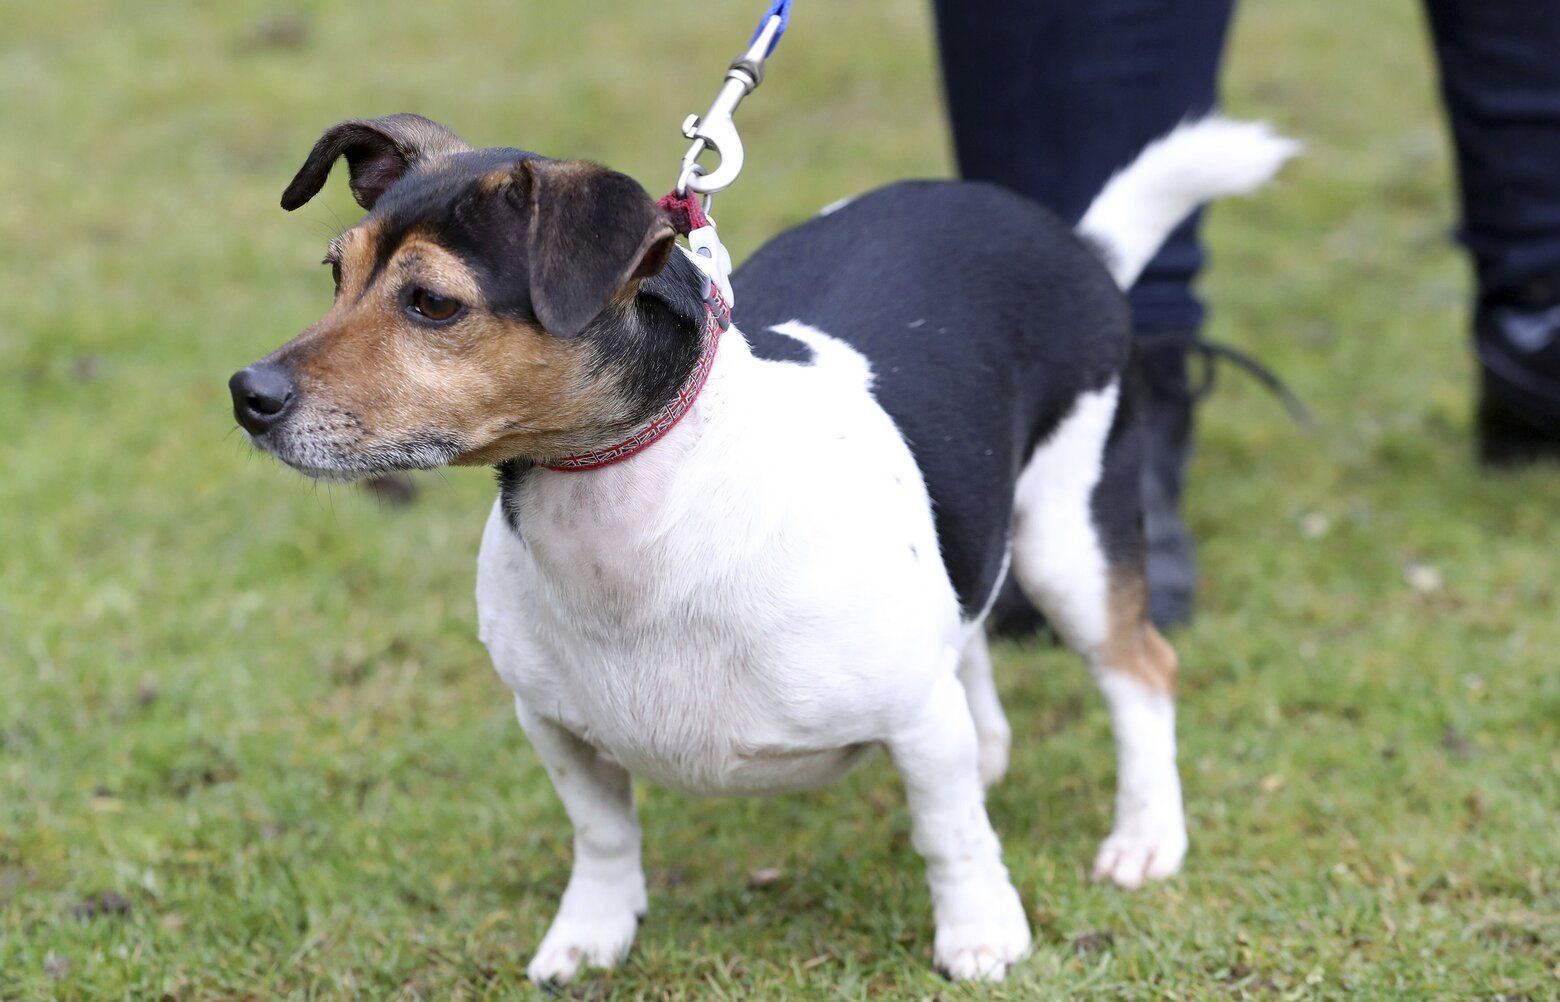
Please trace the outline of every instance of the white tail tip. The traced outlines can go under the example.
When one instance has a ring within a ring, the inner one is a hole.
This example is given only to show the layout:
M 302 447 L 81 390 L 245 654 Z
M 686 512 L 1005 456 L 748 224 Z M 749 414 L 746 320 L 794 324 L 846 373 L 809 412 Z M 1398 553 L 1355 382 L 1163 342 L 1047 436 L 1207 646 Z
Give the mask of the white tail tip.
M 1202 204 L 1220 197 L 1251 192 L 1269 180 L 1301 148 L 1298 142 L 1278 134 L 1267 123 L 1238 121 L 1218 116 L 1212 116 L 1183 124 L 1145 148 L 1139 156 L 1108 182 L 1080 222 L 1078 232 L 1100 246 L 1120 287 L 1129 288 L 1175 226 Z

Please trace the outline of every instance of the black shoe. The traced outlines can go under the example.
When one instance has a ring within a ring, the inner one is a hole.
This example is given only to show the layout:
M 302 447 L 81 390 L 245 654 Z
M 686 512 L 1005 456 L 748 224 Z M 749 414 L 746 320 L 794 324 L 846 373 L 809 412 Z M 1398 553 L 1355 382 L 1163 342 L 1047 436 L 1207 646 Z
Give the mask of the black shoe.
M 1545 459 L 1560 460 L 1560 276 L 1553 276 L 1481 297 L 1475 320 L 1475 349 L 1481 365 L 1481 384 L 1477 420 L 1478 451 L 1482 462 L 1490 466 L 1521 466 Z

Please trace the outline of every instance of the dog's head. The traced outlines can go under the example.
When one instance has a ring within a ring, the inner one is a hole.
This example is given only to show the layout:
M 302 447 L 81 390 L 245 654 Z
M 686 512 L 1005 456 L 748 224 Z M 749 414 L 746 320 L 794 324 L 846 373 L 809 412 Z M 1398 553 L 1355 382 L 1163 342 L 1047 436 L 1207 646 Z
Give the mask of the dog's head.
M 320 320 L 267 357 L 237 373 L 230 382 L 236 416 L 256 444 L 305 474 L 347 480 L 387 470 L 555 457 L 601 445 L 637 422 L 699 352 L 696 338 L 669 338 L 650 297 L 640 295 L 641 281 L 662 271 L 673 251 L 675 235 L 665 216 L 635 180 L 592 163 L 553 160 L 508 148 L 474 150 L 448 129 L 420 116 L 404 114 L 339 124 L 324 133 L 281 198 L 284 209 L 296 209 L 321 190 L 337 158 L 347 158 L 352 194 L 369 215 L 330 242 L 325 259 L 337 285 L 333 304 Z

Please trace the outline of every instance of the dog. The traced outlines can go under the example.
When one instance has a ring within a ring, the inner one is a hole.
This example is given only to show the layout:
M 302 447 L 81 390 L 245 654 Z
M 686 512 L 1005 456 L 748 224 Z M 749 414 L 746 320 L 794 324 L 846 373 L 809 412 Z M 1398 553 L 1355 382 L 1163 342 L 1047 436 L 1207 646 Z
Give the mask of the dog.
M 1181 126 L 1110 180 L 1075 230 L 1035 203 L 991 185 L 950 181 L 901 182 L 834 206 L 765 244 L 733 276 L 739 308 L 732 324 L 716 285 L 677 242 L 671 218 L 633 179 L 604 167 L 511 149 L 473 149 L 440 124 L 407 114 L 342 123 L 324 132 L 281 199 L 290 211 L 317 194 L 342 156 L 365 218 L 329 243 L 336 300 L 318 323 L 230 380 L 236 417 L 256 446 L 310 477 L 336 481 L 449 464 L 495 466 L 500 484 L 477 559 L 479 632 L 574 826 L 573 874 L 527 974 L 553 984 L 625 958 L 647 904 L 630 774 L 702 795 L 759 794 L 816 788 L 881 747 L 901 774 L 935 913 L 934 963 L 952 979 L 1000 979 L 1030 946 L 1030 929 L 984 806 L 984 789 L 1006 770 L 1011 734 L 997 695 L 982 622 L 1009 571 L 1095 675 L 1108 703 L 1119 757 L 1115 825 L 1094 859 L 1094 876 L 1130 888 L 1177 872 L 1187 848 L 1174 730 L 1175 652 L 1146 619 L 1137 435 L 1132 410 L 1127 289 L 1169 230 L 1203 202 L 1262 185 L 1295 149 L 1265 126 L 1211 118 Z

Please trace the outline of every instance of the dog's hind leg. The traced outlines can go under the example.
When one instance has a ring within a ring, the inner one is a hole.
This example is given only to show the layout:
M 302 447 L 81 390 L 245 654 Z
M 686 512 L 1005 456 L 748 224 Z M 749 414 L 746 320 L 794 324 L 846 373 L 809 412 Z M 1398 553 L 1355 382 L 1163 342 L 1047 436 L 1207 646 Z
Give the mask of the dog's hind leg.
M 610 967 L 626 957 L 648 903 L 641 861 L 641 837 L 628 773 L 571 733 L 531 713 L 517 700 L 517 715 L 549 775 L 574 827 L 574 860 L 572 872 L 555 918 L 526 971 L 531 980 L 539 984 L 565 984 L 573 978 L 581 966 Z
M 978 745 L 978 768 L 982 785 L 989 787 L 1002 778 L 1008 766 L 1011 743 L 1011 729 L 1003 710 L 995 683 L 987 640 L 983 631 L 977 631 L 961 655 L 959 666 L 959 676 L 975 727 Z
M 1173 689 L 1177 665 L 1174 651 L 1147 618 L 1137 432 L 1127 407 L 1118 408 L 1119 384 L 1114 382 L 1101 390 L 1081 395 L 1075 407 L 1038 448 L 1020 478 L 1015 503 L 1014 568 L 1018 581 L 1064 640 L 1087 661 L 1108 703 L 1118 758 L 1116 813 L 1112 834 L 1104 841 L 1094 864 L 1094 876 L 1131 888 L 1178 871 L 1187 843 L 1176 753 Z

